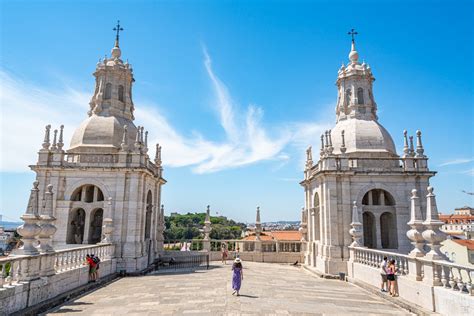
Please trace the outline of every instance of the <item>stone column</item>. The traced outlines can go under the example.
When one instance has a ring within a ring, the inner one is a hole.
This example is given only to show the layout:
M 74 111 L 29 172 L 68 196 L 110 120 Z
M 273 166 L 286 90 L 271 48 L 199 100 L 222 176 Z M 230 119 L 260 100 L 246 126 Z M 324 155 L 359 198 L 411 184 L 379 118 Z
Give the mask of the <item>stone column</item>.
M 261 228 L 260 213 L 260 209 L 261 208 L 257 207 L 256 216 L 256 222 L 255 229 L 256 239 L 254 251 L 257 252 L 261 252 L 262 248 L 261 250 L 262 245 L 260 235 L 262 230 Z
M 49 184 L 45 193 L 45 203 L 44 207 L 41 212 L 41 220 L 40 224 L 41 230 L 39 234 L 40 245 L 39 250 L 40 248 L 41 253 L 53 253 L 54 250 L 51 244 L 52 237 L 58 229 L 51 223 L 57 219 L 53 215 L 53 185 Z
M 426 255 L 427 258 L 433 260 L 446 260 L 445 256 L 441 253 L 440 248 L 441 247 L 440 243 L 446 239 L 446 234 L 440 230 L 441 226 L 444 224 L 439 218 L 435 197 L 432 187 L 428 187 L 427 204 L 426 219 L 422 224 L 427 228 L 422 234 L 423 238 L 427 241 L 428 245 L 431 249 Z
M 419 198 L 417 195 L 417 190 L 413 188 L 412 192 L 411 203 L 411 215 L 410 220 L 407 224 L 412 228 L 407 232 L 407 237 L 411 240 L 414 247 L 409 254 L 412 257 L 420 257 L 424 256 L 423 245 L 424 247 L 424 239 L 422 235 L 423 225 L 421 210 L 419 202 Z
M 206 214 L 203 231 L 204 232 L 203 247 L 204 250 L 209 251 L 211 250 L 210 240 L 210 236 L 209 235 L 212 229 L 211 227 L 210 214 L 210 206 L 208 205 L 207 207 Z
M 36 238 L 42 230 L 38 224 L 40 220 L 38 212 L 39 204 L 39 181 L 35 181 L 33 184 L 33 189 L 31 190 L 30 197 L 26 213 L 20 217 L 24 222 L 24 224 L 18 227 L 17 231 L 22 237 L 23 246 L 19 249 L 18 254 L 21 255 L 35 255 L 39 254 L 38 250 L 35 246 Z
M 161 207 L 158 219 L 157 232 L 157 251 L 163 251 L 164 247 L 164 232 L 165 226 L 164 209 L 164 205 L 161 205 Z

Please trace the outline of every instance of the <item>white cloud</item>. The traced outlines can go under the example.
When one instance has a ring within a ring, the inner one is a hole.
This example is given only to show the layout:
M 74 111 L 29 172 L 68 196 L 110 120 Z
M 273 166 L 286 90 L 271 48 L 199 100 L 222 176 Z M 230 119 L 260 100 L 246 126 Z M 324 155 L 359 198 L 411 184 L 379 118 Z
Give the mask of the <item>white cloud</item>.
M 270 135 L 269 130 L 265 129 L 263 122 L 264 110 L 260 107 L 251 104 L 242 112 L 233 100 L 227 87 L 213 71 L 211 58 L 204 48 L 204 63 L 215 97 L 215 103 L 213 107 L 216 111 L 225 136 L 223 141 L 217 142 L 206 138 L 197 131 L 186 135 L 176 130 L 159 111 L 159 106 L 149 102 L 139 102 L 135 114 L 137 124 L 145 126 L 149 131 L 149 144 L 160 143 L 163 148 L 163 162 L 165 166 L 176 167 L 191 166 L 194 173 L 208 173 L 269 160 L 279 161 L 278 170 L 292 158 L 284 149 L 290 146 L 298 152 L 297 157 L 302 167 L 304 158 L 304 150 L 310 143 L 317 143 L 320 133 L 329 125 L 302 122 L 298 123 L 282 123 L 272 128 L 279 133 Z M 53 129 L 65 124 L 64 136 L 66 148 L 74 130 L 86 116 L 89 101 L 92 92 L 82 91 L 69 86 L 47 88 L 15 78 L 4 71 L 0 71 L 1 88 L 0 93 L 1 116 L 2 123 L 0 133 L 2 152 L 0 156 L 0 171 L 25 171 L 28 165 L 37 161 L 37 151 L 41 146 L 45 125 L 52 124 Z M 154 155 L 155 147 L 150 145 L 150 156 Z
M 474 159 L 470 158 L 472 159 L 461 158 L 457 158 L 457 159 L 450 160 L 443 163 L 438 166 L 441 167 L 451 165 L 455 165 L 469 163 L 474 161 Z

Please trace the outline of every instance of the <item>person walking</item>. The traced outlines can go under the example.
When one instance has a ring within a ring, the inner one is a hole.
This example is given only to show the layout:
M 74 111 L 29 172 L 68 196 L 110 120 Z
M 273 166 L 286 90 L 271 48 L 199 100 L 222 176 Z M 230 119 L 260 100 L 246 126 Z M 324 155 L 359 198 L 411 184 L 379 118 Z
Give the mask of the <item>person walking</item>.
M 386 292 L 388 291 L 387 280 L 387 268 L 388 260 L 387 256 L 384 256 L 383 260 L 380 265 L 381 266 L 380 270 L 381 278 L 381 292 Z
M 395 261 L 393 258 L 391 261 L 390 259 L 387 269 L 387 277 L 389 289 L 389 292 L 390 296 L 394 297 L 398 296 L 398 293 L 396 293 L 397 289 L 397 283 L 395 275 L 397 271 L 397 269 L 395 265 Z
M 233 271 L 232 280 L 232 287 L 233 291 L 232 295 L 237 295 L 237 296 L 241 295 L 239 293 L 241 286 L 243 278 L 243 269 L 242 262 L 240 258 L 236 258 L 232 267 L 232 273 Z
M 226 264 L 226 262 L 228 255 L 227 245 L 224 241 L 221 245 L 221 249 L 222 263 Z

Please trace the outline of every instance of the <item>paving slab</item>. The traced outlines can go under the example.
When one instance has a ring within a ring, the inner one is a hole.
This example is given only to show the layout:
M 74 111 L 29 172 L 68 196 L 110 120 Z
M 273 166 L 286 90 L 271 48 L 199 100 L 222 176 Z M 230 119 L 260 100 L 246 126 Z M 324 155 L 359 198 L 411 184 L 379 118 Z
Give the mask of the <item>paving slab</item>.
M 412 315 L 407 311 L 379 297 L 351 284 L 342 281 L 319 278 L 301 268 L 283 264 L 244 262 L 244 277 L 240 297 L 233 296 L 231 286 L 231 266 L 216 263 L 208 270 L 197 270 L 193 272 L 149 275 L 123 278 L 104 287 L 73 300 L 45 313 L 47 315 L 109 315 L 113 316 L 124 315 L 365 315 Z

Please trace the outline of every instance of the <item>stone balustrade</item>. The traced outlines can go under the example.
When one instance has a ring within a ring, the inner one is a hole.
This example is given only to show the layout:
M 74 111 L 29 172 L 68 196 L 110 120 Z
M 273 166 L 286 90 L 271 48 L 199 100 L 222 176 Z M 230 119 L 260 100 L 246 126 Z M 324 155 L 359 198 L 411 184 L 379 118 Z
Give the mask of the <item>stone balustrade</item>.
M 52 253 L 44 253 L 36 255 L 23 255 L 11 256 L 0 259 L 0 314 L 10 314 L 44 302 L 86 285 L 89 280 L 89 268 L 85 259 L 87 254 L 96 254 L 101 260 L 99 273 L 101 278 L 116 274 L 116 260 L 114 256 L 115 245 L 111 244 L 98 244 L 96 245 L 87 245 L 69 249 L 59 250 Z
M 474 268 L 453 263 L 443 260 L 436 260 L 426 257 L 420 257 L 359 247 L 350 247 L 350 259 L 348 263 L 348 280 L 359 285 L 368 285 L 375 289 L 379 289 L 381 283 L 380 268 L 384 255 L 389 259 L 394 259 L 397 269 L 397 283 L 399 296 L 403 299 L 431 311 L 437 312 L 443 315 L 467 315 L 474 310 L 474 292 L 473 288 L 474 274 Z
M 113 259 L 114 251 L 114 244 L 99 244 L 97 245 L 90 245 L 78 247 L 70 249 L 59 250 L 53 253 L 47 253 L 36 255 L 29 255 L 11 256 L 0 259 L 0 267 L 1 271 L 0 278 L 0 289 L 6 286 L 13 286 L 19 283 L 33 280 L 42 277 L 49 276 L 66 271 L 76 269 L 84 266 L 87 254 L 94 254 L 99 257 L 101 261 L 105 261 Z
M 299 241 L 279 240 L 271 240 L 267 241 L 257 240 L 207 240 L 195 239 L 193 240 L 169 241 L 165 241 L 164 246 L 165 250 L 208 251 L 211 255 L 211 260 L 220 260 L 223 246 L 224 244 L 228 252 L 228 258 L 233 258 L 238 255 L 242 260 L 260 262 L 282 262 L 293 263 L 296 261 L 302 262 L 303 255 L 302 251 L 303 247 L 303 242 Z

